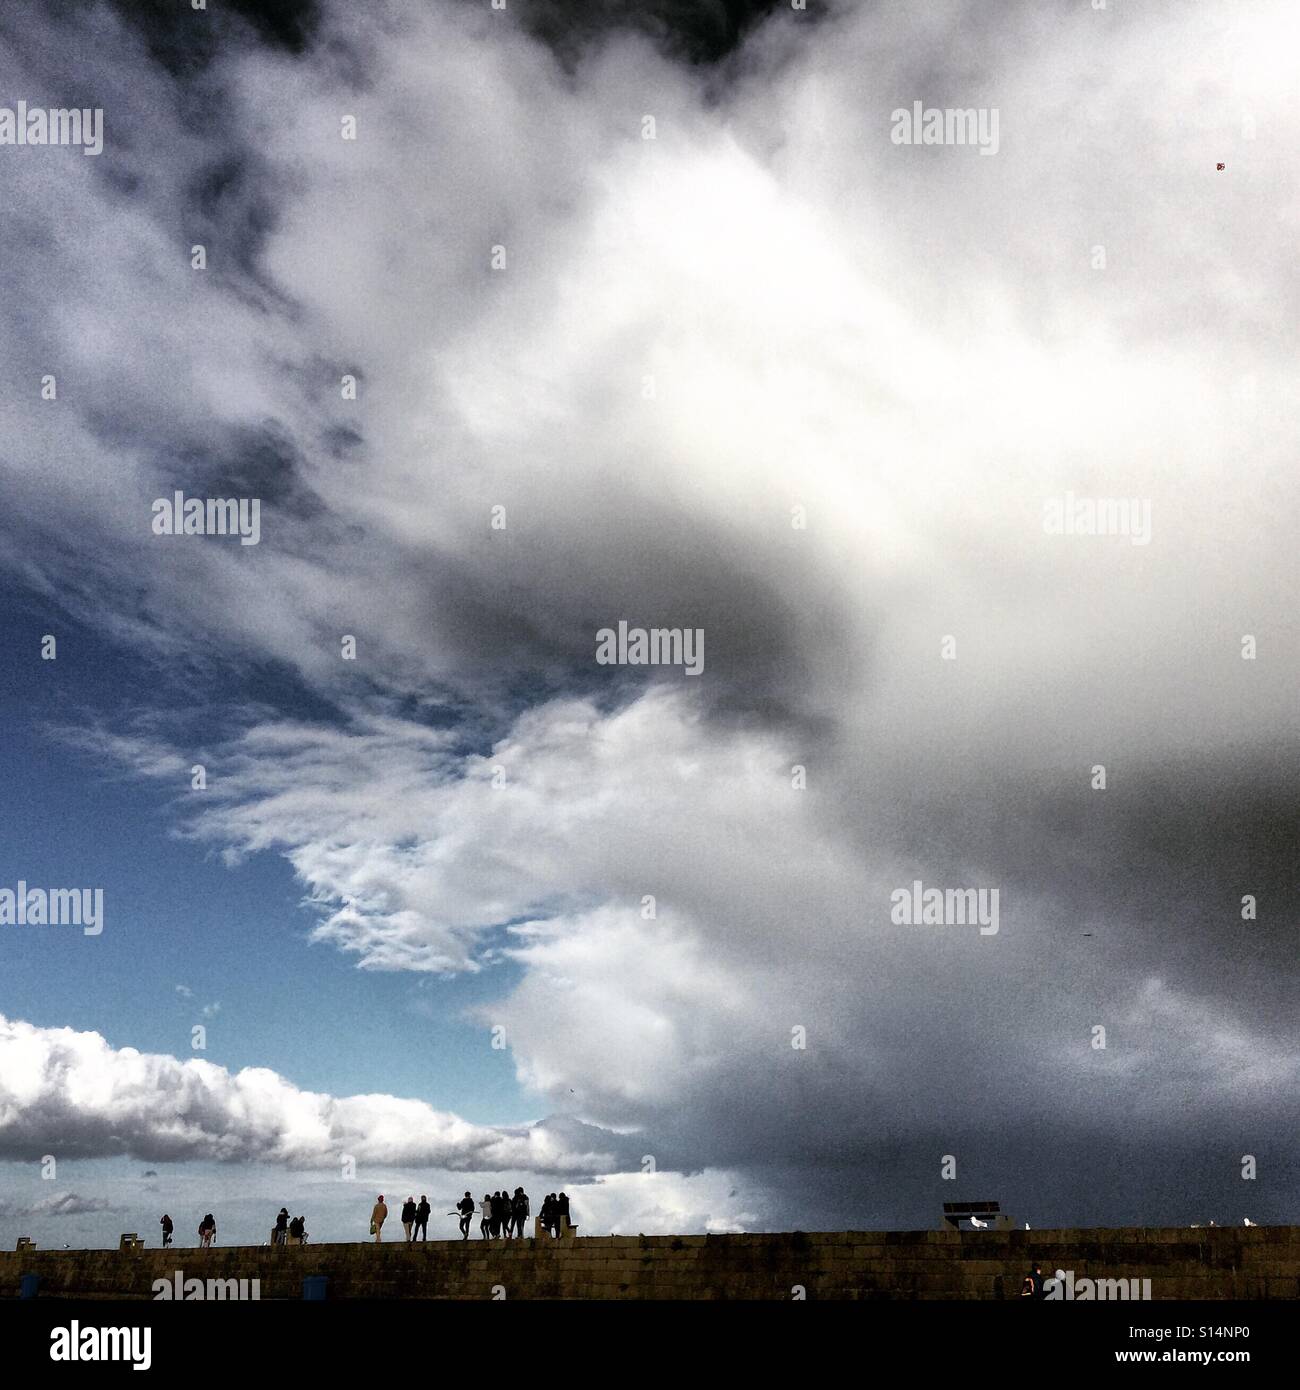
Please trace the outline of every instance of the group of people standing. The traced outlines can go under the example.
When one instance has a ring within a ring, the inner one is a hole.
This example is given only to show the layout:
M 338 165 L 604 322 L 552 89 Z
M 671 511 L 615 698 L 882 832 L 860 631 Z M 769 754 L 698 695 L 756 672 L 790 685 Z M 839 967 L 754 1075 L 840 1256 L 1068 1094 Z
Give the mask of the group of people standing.
M 484 1195 L 481 1204 L 476 1205 L 469 1190 L 457 1205 L 460 1231 L 464 1240 L 469 1238 L 472 1219 L 477 1210 L 480 1217 L 479 1228 L 483 1238 L 524 1238 L 531 1209 L 529 1196 L 518 1186 L 512 1195 L 502 1191 Z M 552 1237 L 559 1238 L 563 1223 L 569 1223 L 569 1200 L 566 1194 L 547 1194 L 539 1215 L 543 1227 Z
M 427 1197 L 422 1194 L 418 1204 L 413 1196 L 408 1196 L 402 1208 L 401 1217 L 407 1244 L 419 1239 L 427 1241 L 427 1224 L 431 1210 Z M 376 1243 L 382 1243 L 382 1228 L 388 1216 L 388 1208 L 381 1193 L 371 1211 L 370 1232 Z
M 501 1237 L 509 1239 L 515 1236 L 523 1237 L 531 1202 L 521 1186 L 511 1195 L 504 1191 L 484 1195 L 482 1202 L 477 1208 L 471 1195 L 468 1191 L 457 1205 L 460 1231 L 464 1240 L 469 1238 L 471 1221 L 476 1209 L 480 1216 L 480 1230 L 484 1239 Z
M 468 1240 L 473 1216 L 477 1211 L 480 1216 L 479 1228 L 483 1238 L 524 1238 L 531 1209 L 529 1196 L 518 1186 L 512 1195 L 502 1191 L 484 1195 L 481 1204 L 476 1204 L 468 1190 L 452 1214 L 458 1215 L 461 1236 Z M 418 1203 L 409 1195 L 400 1211 L 407 1244 L 428 1239 L 427 1225 L 431 1210 L 427 1196 L 421 1195 Z M 541 1225 L 551 1237 L 558 1239 L 566 1226 L 571 1226 L 569 1200 L 564 1192 L 546 1195 L 539 1214 Z M 290 1217 L 287 1208 L 281 1207 L 271 1237 L 271 1245 L 304 1245 L 307 1239 L 304 1216 Z M 390 1212 L 381 1193 L 371 1212 L 370 1231 L 376 1243 L 382 1242 L 382 1228 Z M 215 1241 L 216 1223 L 212 1213 L 202 1217 L 198 1230 L 201 1247 L 210 1247 Z M 164 1214 L 161 1219 L 163 1249 L 171 1245 L 174 1227 L 170 1215 Z

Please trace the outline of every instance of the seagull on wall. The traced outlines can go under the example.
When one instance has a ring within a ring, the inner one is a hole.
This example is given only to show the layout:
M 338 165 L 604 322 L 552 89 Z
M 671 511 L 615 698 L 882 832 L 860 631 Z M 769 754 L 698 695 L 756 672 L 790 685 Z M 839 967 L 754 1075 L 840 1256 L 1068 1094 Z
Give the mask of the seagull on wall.
M 972 1215 L 970 1218 L 971 1224 L 974 1229 L 986 1229 L 987 1223 L 980 1221 L 978 1217 Z

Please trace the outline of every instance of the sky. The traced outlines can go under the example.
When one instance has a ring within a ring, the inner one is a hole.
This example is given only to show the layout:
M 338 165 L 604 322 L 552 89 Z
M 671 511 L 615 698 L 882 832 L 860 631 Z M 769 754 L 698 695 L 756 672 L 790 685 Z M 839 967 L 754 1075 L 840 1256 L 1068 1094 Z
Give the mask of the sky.
M 0 15 L 0 107 L 102 109 L 103 150 L 0 143 L 0 887 L 102 889 L 102 932 L 0 920 L 0 1241 L 106 1246 L 171 1214 L 183 1245 L 207 1210 L 227 1243 L 260 1243 L 284 1203 L 317 1240 L 364 1238 L 373 1197 L 429 1194 L 437 1237 L 462 1191 L 566 1191 L 584 1233 L 934 1227 L 943 1201 L 993 1199 L 1034 1227 L 1297 1220 L 1297 705 L 1297 135 L 1294 8 L 1280 0 L 686 4 L 458 0 L 177 4 L 8 4 Z M 620 625 L 701 632 L 703 669 L 598 661 L 599 631 Z M 183 496 L 258 500 L 258 537 L 156 534 L 157 505 Z M 997 902 L 997 922 L 899 920 L 916 882 Z M 900 142 L 913 107 L 982 111 L 983 144 Z M 1125 508 L 1123 529 L 1052 524 L 1083 501 Z

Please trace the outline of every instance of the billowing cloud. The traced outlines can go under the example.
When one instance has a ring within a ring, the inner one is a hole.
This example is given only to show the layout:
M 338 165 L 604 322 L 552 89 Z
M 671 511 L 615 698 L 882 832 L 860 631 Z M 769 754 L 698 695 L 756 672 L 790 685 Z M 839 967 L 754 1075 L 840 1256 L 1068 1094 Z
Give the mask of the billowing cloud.
M 305 1167 L 338 1166 L 346 1155 L 360 1161 L 437 1166 L 454 1169 L 520 1168 L 535 1171 L 602 1172 L 618 1163 L 610 1151 L 572 1150 L 545 1124 L 511 1130 L 475 1126 L 421 1102 L 384 1095 L 336 1097 L 303 1091 L 269 1070 L 249 1067 L 235 1073 L 205 1061 L 113 1048 L 98 1033 L 48 1029 L 0 1017 L 0 1156 L 31 1159 L 51 1150 L 63 1159 L 121 1154 L 156 1160 L 265 1161 Z

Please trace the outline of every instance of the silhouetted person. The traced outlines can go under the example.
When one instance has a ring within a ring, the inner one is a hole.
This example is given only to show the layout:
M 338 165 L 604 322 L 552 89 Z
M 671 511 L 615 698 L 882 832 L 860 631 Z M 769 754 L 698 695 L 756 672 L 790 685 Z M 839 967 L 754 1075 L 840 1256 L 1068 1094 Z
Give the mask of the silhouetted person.
M 1020 1293 L 1021 1298 L 1041 1299 L 1045 1298 L 1044 1278 L 1041 1265 L 1038 1261 L 1033 1261 L 1031 1273 L 1025 1276 Z
M 402 1208 L 401 1217 L 407 1244 L 411 1243 L 413 1238 L 413 1227 L 415 1220 L 417 1208 L 413 1196 L 408 1196 Z
M 388 1209 L 384 1201 L 383 1194 L 380 1194 L 376 1203 L 372 1210 L 371 1223 L 371 1231 L 374 1236 L 375 1243 L 381 1243 L 382 1237 L 382 1226 L 388 1215 Z
M 277 1218 L 273 1234 L 273 1244 L 284 1245 L 286 1241 L 289 1222 L 289 1215 L 286 1208 L 281 1208 Z
M 475 1206 L 474 1202 L 469 1191 L 465 1191 L 464 1196 L 458 1204 L 456 1209 L 459 1214 L 459 1228 L 463 1239 L 468 1239 L 470 1225 Z
M 501 1197 L 502 1227 L 504 1236 L 508 1239 L 514 1238 L 514 1218 L 512 1198 L 506 1190 L 502 1190 Z
M 517 1187 L 511 1205 L 512 1214 L 516 1235 L 520 1238 L 524 1238 L 526 1234 L 526 1221 L 529 1214 L 529 1200 L 522 1187 Z
M 215 1218 L 210 1213 L 205 1215 L 200 1224 L 198 1231 L 202 1248 L 206 1248 L 211 1246 L 215 1238 L 216 1228 Z
M 480 1210 L 481 1212 L 480 1231 L 484 1239 L 490 1238 L 491 1230 L 491 1198 L 489 1194 L 484 1194 Z
M 420 1201 L 416 1209 L 415 1220 L 415 1230 L 414 1239 L 423 1239 L 427 1244 L 427 1223 L 432 1210 L 426 1196 L 422 1194 Z
M 161 1219 L 160 1224 L 162 1228 L 162 1247 L 165 1248 L 172 1244 L 173 1224 L 169 1215 L 164 1214 Z
M 555 1194 L 547 1194 L 542 1205 L 539 1216 L 543 1228 L 549 1235 L 553 1236 L 554 1232 L 552 1228 L 556 1218 L 555 1211 Z
M 306 1237 L 304 1216 L 295 1217 L 289 1222 L 287 1232 L 287 1244 L 302 1245 Z
M 502 1215 L 502 1194 L 498 1191 L 491 1195 L 491 1234 L 493 1238 L 497 1238 L 501 1235 Z
M 557 1236 L 562 1234 L 566 1226 L 570 1224 L 569 1200 L 565 1192 L 560 1192 L 556 1199 L 556 1215 L 555 1220 Z

